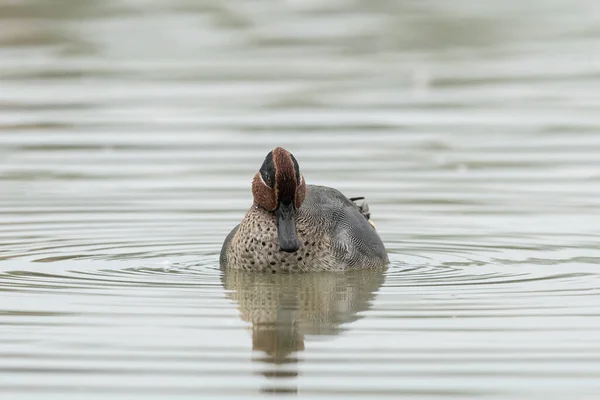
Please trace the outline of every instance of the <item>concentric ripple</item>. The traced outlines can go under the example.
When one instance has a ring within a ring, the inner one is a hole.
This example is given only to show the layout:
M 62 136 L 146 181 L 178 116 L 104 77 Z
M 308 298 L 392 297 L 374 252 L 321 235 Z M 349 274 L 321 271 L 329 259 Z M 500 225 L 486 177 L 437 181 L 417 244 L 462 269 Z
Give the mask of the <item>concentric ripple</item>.
M 0 399 L 79 398 L 242 398 L 296 394 L 314 398 L 554 398 L 561 399 L 600 398 L 600 116 L 597 1 L 457 2 L 345 1 L 95 1 L 0 1 Z M 365 196 L 392 261 L 388 269 L 295 275 L 221 271 L 217 262 L 222 241 L 251 205 L 250 180 L 267 151 L 281 145 L 293 152 L 308 183 L 334 186 L 349 196 Z
M 597 325 L 592 318 L 599 316 L 600 277 L 593 273 L 534 272 L 515 267 L 499 268 L 499 264 L 476 265 L 468 258 L 439 254 L 441 262 L 433 263 L 429 256 L 409 258 L 394 254 L 389 269 L 358 271 L 342 274 L 322 273 L 298 275 L 221 272 L 216 266 L 216 253 L 192 259 L 131 266 L 131 262 L 70 260 L 57 263 L 17 263 L 19 269 L 3 271 L 0 277 L 3 305 L 0 316 L 4 330 L 2 371 L 13 380 L 2 382 L 4 392 L 36 393 L 42 391 L 66 394 L 73 393 L 72 376 L 78 387 L 97 394 L 189 395 L 208 393 L 235 396 L 244 393 L 278 392 L 347 393 L 354 388 L 360 394 L 372 389 L 383 395 L 413 392 L 424 397 L 453 395 L 458 385 L 461 394 L 489 395 L 491 385 L 512 381 L 511 392 L 527 391 L 528 382 L 543 382 L 552 376 L 560 390 L 574 390 L 575 384 L 592 391 L 597 381 L 590 378 L 600 357 Z M 418 389 L 421 381 L 435 379 L 438 390 Z M 226 384 L 234 377 L 237 385 Z

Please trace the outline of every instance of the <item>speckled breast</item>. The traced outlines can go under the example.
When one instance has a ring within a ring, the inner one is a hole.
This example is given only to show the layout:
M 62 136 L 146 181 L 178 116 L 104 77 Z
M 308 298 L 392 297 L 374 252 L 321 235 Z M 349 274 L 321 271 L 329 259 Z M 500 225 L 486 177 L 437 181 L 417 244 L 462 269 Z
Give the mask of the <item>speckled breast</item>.
M 287 271 L 297 272 L 302 271 L 333 270 L 338 269 L 330 250 L 329 239 L 306 221 L 301 218 L 296 219 L 296 225 L 300 247 L 296 252 L 290 253 L 279 250 L 276 216 L 254 205 L 248 212 L 231 241 L 227 254 L 227 267 L 246 270 L 282 272 Z

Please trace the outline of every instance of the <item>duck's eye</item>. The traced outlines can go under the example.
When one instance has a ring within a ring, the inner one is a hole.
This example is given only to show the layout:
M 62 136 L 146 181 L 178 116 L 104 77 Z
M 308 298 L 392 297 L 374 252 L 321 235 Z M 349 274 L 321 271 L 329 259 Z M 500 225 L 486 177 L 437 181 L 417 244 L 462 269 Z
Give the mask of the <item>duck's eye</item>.
M 270 152 L 265 159 L 259 171 L 265 184 L 273 189 L 274 184 L 275 168 L 272 151 Z
M 271 174 L 261 171 L 261 176 L 264 183 L 268 186 L 272 188 L 274 183 Z

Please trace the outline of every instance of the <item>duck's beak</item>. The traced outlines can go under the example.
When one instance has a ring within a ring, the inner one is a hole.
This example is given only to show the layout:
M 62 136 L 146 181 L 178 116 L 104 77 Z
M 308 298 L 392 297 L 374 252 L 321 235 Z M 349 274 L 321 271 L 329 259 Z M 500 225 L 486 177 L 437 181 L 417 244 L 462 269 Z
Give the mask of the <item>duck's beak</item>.
M 280 248 L 283 251 L 290 253 L 297 251 L 299 247 L 299 243 L 294 218 L 294 206 L 292 201 L 288 204 L 279 203 L 276 213 L 278 220 L 278 237 Z

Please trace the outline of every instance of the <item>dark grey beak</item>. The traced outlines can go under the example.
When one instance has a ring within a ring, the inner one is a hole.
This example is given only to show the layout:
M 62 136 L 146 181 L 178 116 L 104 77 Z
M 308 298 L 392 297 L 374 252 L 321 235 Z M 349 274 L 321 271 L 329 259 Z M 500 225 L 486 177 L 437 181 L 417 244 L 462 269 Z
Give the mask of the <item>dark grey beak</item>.
M 299 243 L 294 218 L 294 209 L 293 202 L 291 202 L 287 205 L 280 203 L 276 211 L 277 219 L 278 217 L 278 237 L 280 248 L 283 251 L 290 253 L 297 251 L 299 247 Z

